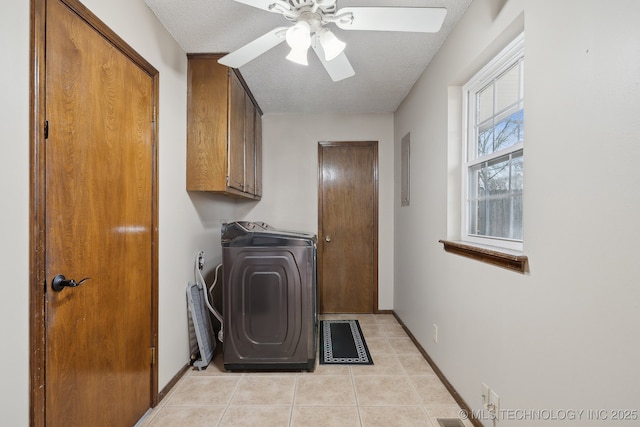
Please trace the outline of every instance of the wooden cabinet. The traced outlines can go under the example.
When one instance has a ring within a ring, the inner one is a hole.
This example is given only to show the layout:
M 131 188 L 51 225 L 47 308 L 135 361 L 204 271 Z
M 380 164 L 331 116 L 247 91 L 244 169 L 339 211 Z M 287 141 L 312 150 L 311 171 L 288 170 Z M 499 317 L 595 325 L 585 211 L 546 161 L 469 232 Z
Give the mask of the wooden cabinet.
M 188 59 L 187 140 L 187 191 L 209 191 L 237 197 L 259 199 L 262 194 L 261 172 L 262 134 L 261 112 L 239 73 L 216 62 L 223 55 L 211 54 L 189 54 Z

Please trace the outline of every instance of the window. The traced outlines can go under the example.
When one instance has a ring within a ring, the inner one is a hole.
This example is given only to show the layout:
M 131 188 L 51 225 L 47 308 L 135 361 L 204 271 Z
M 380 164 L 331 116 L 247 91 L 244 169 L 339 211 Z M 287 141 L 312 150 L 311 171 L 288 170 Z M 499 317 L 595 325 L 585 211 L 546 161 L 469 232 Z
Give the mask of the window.
M 463 164 L 464 184 L 463 240 L 512 249 L 522 250 L 523 231 L 522 226 L 523 207 L 524 103 L 523 78 L 524 72 L 524 34 L 521 34 L 464 86 L 466 120 L 466 134 Z

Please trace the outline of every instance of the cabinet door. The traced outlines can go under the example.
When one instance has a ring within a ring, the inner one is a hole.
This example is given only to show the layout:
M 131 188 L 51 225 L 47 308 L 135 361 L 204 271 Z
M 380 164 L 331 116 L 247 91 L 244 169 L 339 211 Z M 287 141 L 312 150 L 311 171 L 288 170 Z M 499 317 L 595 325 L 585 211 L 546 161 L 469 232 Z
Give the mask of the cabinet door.
M 244 122 L 245 110 L 245 91 L 241 83 L 233 71 L 229 71 L 230 78 L 229 91 L 229 119 L 228 158 L 228 187 L 241 191 L 245 191 L 244 172 L 244 161 L 245 149 L 244 145 L 245 135 L 244 136 L 245 128 Z
M 262 119 L 259 113 L 256 111 L 255 118 L 255 194 L 258 198 L 262 196 Z
M 228 168 L 228 113 L 227 109 L 229 92 L 228 83 L 228 69 L 216 63 L 215 59 L 205 58 L 190 58 L 188 62 L 187 125 L 187 191 L 225 191 L 227 186 Z
M 245 160 L 244 165 L 245 172 L 244 177 L 245 183 L 244 192 L 251 194 L 255 194 L 255 121 L 256 109 L 248 94 L 247 93 L 245 100 L 245 118 L 244 122 L 245 126 L 244 157 Z

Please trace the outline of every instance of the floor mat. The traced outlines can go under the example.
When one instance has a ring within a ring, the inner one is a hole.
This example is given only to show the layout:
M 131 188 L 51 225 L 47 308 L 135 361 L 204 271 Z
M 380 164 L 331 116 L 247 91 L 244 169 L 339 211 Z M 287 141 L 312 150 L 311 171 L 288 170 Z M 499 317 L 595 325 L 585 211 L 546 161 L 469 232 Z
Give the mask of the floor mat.
M 320 364 L 359 364 L 370 365 L 374 362 L 371 357 L 359 324 L 358 320 L 322 320 L 320 324 Z

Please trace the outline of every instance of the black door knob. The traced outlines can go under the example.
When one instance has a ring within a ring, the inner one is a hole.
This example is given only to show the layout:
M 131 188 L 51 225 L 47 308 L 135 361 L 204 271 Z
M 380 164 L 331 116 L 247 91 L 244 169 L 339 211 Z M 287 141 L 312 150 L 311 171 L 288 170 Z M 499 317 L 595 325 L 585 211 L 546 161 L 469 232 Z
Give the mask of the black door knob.
M 67 280 L 64 275 L 56 275 L 52 281 L 52 289 L 57 292 L 61 291 L 66 287 L 76 287 L 80 285 L 90 278 L 87 277 L 77 282 L 72 279 Z

